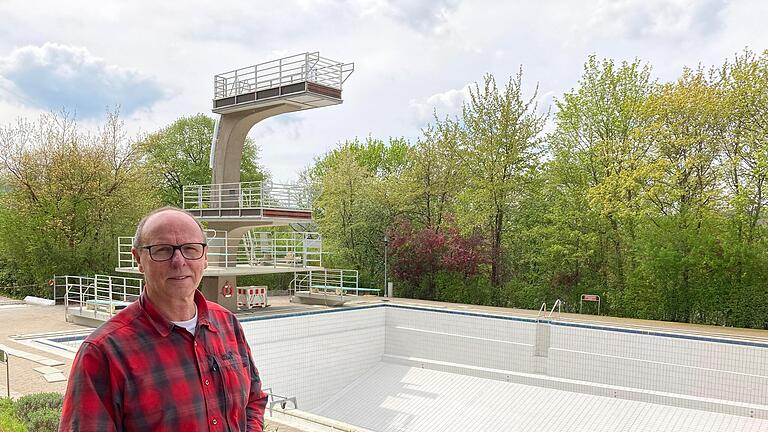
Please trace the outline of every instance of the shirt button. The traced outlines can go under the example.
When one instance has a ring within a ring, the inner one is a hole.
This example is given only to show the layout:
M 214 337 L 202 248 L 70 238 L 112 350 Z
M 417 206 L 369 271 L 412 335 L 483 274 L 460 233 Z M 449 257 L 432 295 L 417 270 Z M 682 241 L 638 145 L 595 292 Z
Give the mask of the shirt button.
M 204 383 L 207 387 L 209 384 L 209 380 L 206 379 L 204 382 Z
M 194 341 L 194 346 L 197 346 L 198 345 L 197 341 Z
M 212 424 L 215 425 L 218 423 L 217 419 L 215 418 L 212 419 Z

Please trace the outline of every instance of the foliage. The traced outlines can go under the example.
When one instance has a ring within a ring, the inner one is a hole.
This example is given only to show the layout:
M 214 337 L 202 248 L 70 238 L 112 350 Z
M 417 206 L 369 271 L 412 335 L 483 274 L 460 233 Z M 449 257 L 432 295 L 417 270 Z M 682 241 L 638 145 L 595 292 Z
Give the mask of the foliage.
M 486 262 L 486 253 L 484 249 L 483 239 L 477 234 L 463 238 L 455 227 L 448 227 L 441 230 L 427 227 L 420 229 L 415 228 L 407 222 L 402 222 L 393 232 L 391 243 L 392 267 L 392 274 L 411 287 L 424 287 L 423 298 L 436 298 L 436 278 L 439 272 L 448 272 L 462 275 L 466 278 L 474 276 L 478 273 L 480 265 Z
M 30 424 L 37 415 L 39 411 L 45 411 L 49 410 L 60 413 L 63 402 L 63 395 L 59 393 L 50 392 L 48 393 L 38 393 L 22 396 L 15 402 L 14 407 L 16 416 L 26 423 Z M 56 424 L 59 423 L 57 418 Z M 47 418 L 47 415 L 42 416 Z
M 166 127 L 143 138 L 138 145 L 139 152 L 144 159 L 153 182 L 159 186 L 161 199 L 164 204 L 182 207 L 183 186 L 211 183 L 211 172 L 210 163 L 211 146 L 214 130 L 214 120 L 202 113 L 189 117 L 183 117 Z M 240 181 L 244 182 L 265 180 L 265 174 L 257 162 L 258 149 L 253 140 L 247 138 L 244 143 L 241 164 Z
M 131 233 L 141 215 L 156 205 L 153 189 L 145 180 L 145 173 L 124 130 L 124 126 L 117 113 L 109 113 L 104 125 L 97 134 L 84 133 L 74 119 L 65 113 L 57 114 L 42 115 L 35 123 L 21 120 L 0 130 L 3 177 L 11 191 L 0 195 L 0 261 L 4 266 L 4 285 L 20 285 L 39 284 L 55 274 L 86 274 L 109 271 L 115 267 L 117 236 Z
M 383 285 L 383 253 L 385 233 L 392 222 L 401 212 L 401 195 L 397 190 L 398 176 L 408 164 L 407 156 L 411 148 L 403 139 L 390 139 L 386 145 L 382 140 L 369 139 L 364 142 L 354 141 L 343 143 L 317 162 L 305 177 L 321 183 L 315 188 L 321 192 L 314 203 L 315 217 L 324 240 L 323 248 L 334 252 L 324 258 L 324 267 L 351 267 L 360 271 L 361 285 L 371 287 Z
M 5 398 L 0 398 L 0 431 L 5 432 L 25 432 L 28 430 L 15 414 L 13 400 Z
M 29 432 L 56 432 L 58 429 L 62 411 L 50 408 L 42 408 L 35 411 L 27 423 L 27 425 Z
M 499 288 L 502 284 L 504 238 L 510 231 L 509 216 L 519 205 L 523 190 L 530 181 L 530 175 L 537 164 L 537 150 L 542 141 L 541 134 L 548 114 L 538 114 L 536 102 L 538 87 L 528 99 L 523 96 L 522 67 L 515 76 L 509 79 L 503 91 L 499 90 L 493 76 L 486 75 L 482 89 L 478 83 L 474 89 L 470 88 L 470 100 L 464 106 L 462 114 L 463 128 L 461 139 L 467 175 L 467 186 L 462 194 L 463 207 L 470 211 L 461 211 L 461 215 L 470 218 L 466 223 L 484 226 L 490 241 L 490 279 L 493 286 Z
M 768 276 L 768 239 L 765 222 L 768 170 L 768 51 L 758 54 L 745 50 L 719 67 L 686 69 L 672 82 L 655 82 L 650 66 L 639 60 L 624 62 L 589 57 L 576 87 L 555 99 L 554 125 L 545 137 L 541 132 L 547 117 L 536 108 L 537 92 L 523 98 L 522 72 L 513 75 L 502 90 L 491 75 L 472 87 L 459 119 L 434 117 L 414 145 L 393 154 L 404 159 L 389 170 L 383 143 L 370 137 L 366 143 L 354 141 L 317 161 L 310 184 L 322 185 L 320 228 L 337 264 L 373 269 L 382 266 L 379 239 L 385 231 L 391 234 L 392 274 L 397 294 L 439 300 L 537 308 L 562 298 L 565 310 L 576 311 L 581 293 L 600 294 L 603 314 L 713 324 L 768 328 L 768 295 L 763 282 Z M 463 267 L 446 261 L 452 240 L 471 238 L 482 240 L 482 259 L 458 258 L 473 265 Z

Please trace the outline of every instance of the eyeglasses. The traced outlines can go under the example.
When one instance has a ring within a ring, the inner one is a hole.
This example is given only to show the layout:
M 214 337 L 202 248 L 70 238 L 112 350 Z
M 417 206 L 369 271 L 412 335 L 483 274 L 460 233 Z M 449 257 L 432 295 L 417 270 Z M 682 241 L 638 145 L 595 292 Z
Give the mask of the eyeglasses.
M 181 254 L 185 259 L 192 260 L 202 259 L 207 243 L 185 243 L 180 245 L 162 244 L 143 246 L 139 248 L 147 249 L 152 260 L 158 262 L 168 261 L 172 258 L 176 250 L 179 250 Z

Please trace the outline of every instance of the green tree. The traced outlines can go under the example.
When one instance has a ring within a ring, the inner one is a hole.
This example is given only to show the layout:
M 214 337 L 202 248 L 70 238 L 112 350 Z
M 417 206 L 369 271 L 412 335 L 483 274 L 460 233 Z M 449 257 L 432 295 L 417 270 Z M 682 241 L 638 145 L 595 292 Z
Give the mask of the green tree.
M 645 274 L 664 294 L 664 318 L 679 321 L 699 321 L 711 304 L 723 300 L 717 298 L 722 291 L 706 279 L 716 271 L 711 264 L 717 252 L 715 240 L 722 222 L 719 210 L 723 203 L 722 174 L 720 165 L 721 145 L 727 136 L 728 116 L 724 109 L 722 90 L 701 70 L 686 70 L 677 82 L 661 85 L 646 101 L 647 122 L 642 135 L 652 146 L 654 172 L 650 179 L 646 196 L 655 209 L 648 237 L 651 242 L 645 250 L 648 255 L 643 256 L 643 264 L 652 269 Z
M 542 132 L 547 116 L 536 112 L 537 88 L 529 99 L 523 97 L 522 68 L 515 77 L 511 77 L 502 91 L 498 88 L 492 75 L 486 75 L 482 88 L 477 84 L 470 91 L 470 99 L 463 107 L 462 118 L 464 130 L 462 142 L 465 158 L 464 164 L 468 179 L 467 186 L 462 195 L 462 209 L 458 215 L 461 226 L 477 225 L 486 227 L 490 241 L 490 282 L 498 291 L 502 286 L 503 253 L 502 249 L 505 237 L 510 230 L 510 214 L 518 209 L 523 192 L 537 163 L 537 153 L 542 140 Z M 501 302 L 500 291 L 494 301 Z
M 11 190 L 0 196 L 0 257 L 6 266 L 5 276 L 18 284 L 41 283 L 55 274 L 86 274 L 110 272 L 115 266 L 117 237 L 131 233 L 140 217 L 157 204 L 154 191 L 124 130 L 123 123 L 116 112 L 108 114 L 105 124 L 96 134 L 85 133 L 73 118 L 65 114 L 44 114 L 35 123 L 23 120 L 0 129 L 0 141 L 4 181 Z
M 394 185 L 407 165 L 410 148 L 404 139 L 390 139 L 388 143 L 377 139 L 369 138 L 363 142 L 355 140 L 343 143 L 323 157 L 318 159 L 313 167 L 302 176 L 315 184 L 314 190 L 320 191 L 314 203 L 314 216 L 324 240 L 324 249 L 331 251 L 326 266 L 351 267 L 361 271 L 361 278 L 365 284 L 375 284 L 383 280 L 383 245 L 384 237 L 395 218 L 403 212 L 398 205 L 401 199 Z
M 642 215 L 642 190 L 648 173 L 647 156 L 650 146 L 637 140 L 637 133 L 643 122 L 642 107 L 651 90 L 650 67 L 637 60 L 616 65 L 610 58 L 599 62 L 594 55 L 587 60 L 578 88 L 566 93 L 557 101 L 556 128 L 549 138 L 552 159 L 547 168 L 548 181 L 547 192 L 551 201 L 549 218 L 553 226 L 549 252 L 554 260 L 548 266 L 554 271 L 552 282 L 560 287 L 559 294 L 575 301 L 578 294 L 574 289 L 579 284 L 581 291 L 620 292 L 627 286 L 627 274 L 632 272 L 631 250 L 637 225 Z
M 182 117 L 170 125 L 154 133 L 148 135 L 139 142 L 139 150 L 154 180 L 159 187 L 163 204 L 181 207 L 183 203 L 183 186 L 198 184 L 209 184 L 211 180 L 210 155 L 214 124 L 214 120 L 202 113 L 189 117 Z M 240 178 L 242 182 L 265 180 L 267 176 L 258 163 L 258 149 L 253 140 L 247 138 L 243 147 Z
M 402 207 L 407 213 L 407 217 L 421 226 L 439 231 L 448 218 L 454 214 L 458 196 L 465 185 L 467 180 L 466 170 L 463 164 L 464 155 L 461 149 L 461 136 L 463 132 L 458 121 L 448 119 L 442 120 L 435 117 L 434 124 L 427 125 L 422 131 L 422 137 L 417 142 L 411 153 L 411 161 L 399 184 L 399 196 L 403 198 Z

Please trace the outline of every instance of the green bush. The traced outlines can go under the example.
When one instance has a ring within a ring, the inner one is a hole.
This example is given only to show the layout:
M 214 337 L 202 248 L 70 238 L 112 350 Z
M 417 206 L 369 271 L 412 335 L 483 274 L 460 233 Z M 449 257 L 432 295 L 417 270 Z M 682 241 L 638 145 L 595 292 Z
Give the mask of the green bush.
M 29 426 L 34 418 L 38 418 L 37 411 L 48 409 L 55 411 L 57 414 L 56 424 L 58 424 L 58 417 L 62 407 L 63 401 L 63 395 L 59 393 L 37 393 L 24 396 L 18 399 L 15 404 L 15 410 L 16 416 Z
M 30 419 L 26 425 L 29 432 L 57 432 L 61 414 L 60 409 L 50 408 L 42 408 L 35 411 L 30 415 Z
M 14 402 L 10 399 L 0 398 L 0 431 L 5 432 L 27 432 L 27 430 L 22 422 L 15 416 L 14 409 Z

